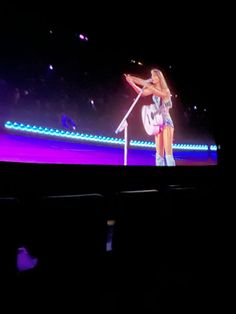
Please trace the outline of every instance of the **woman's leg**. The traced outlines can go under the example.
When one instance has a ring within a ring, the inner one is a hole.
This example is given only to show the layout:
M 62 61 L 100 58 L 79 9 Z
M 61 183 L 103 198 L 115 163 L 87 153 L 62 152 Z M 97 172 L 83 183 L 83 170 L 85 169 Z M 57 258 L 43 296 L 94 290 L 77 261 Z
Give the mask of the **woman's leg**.
M 156 166 L 163 166 L 165 165 L 164 160 L 164 147 L 163 132 L 159 133 L 159 134 L 155 136 L 156 148 Z
M 173 142 L 174 128 L 170 126 L 165 126 L 164 130 L 163 131 L 163 138 L 164 148 L 166 156 L 166 162 L 167 166 L 175 166 L 175 161 L 173 157 L 173 150 L 172 146 Z

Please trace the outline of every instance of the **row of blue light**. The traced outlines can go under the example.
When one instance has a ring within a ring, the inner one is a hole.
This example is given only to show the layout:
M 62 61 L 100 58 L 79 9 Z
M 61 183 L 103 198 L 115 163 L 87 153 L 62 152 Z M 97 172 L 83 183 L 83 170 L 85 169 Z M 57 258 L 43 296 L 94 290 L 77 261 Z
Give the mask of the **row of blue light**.
M 11 122 L 9 121 L 5 123 L 5 127 L 9 129 L 19 130 L 21 131 L 46 135 L 60 137 L 64 138 L 68 138 L 82 140 L 95 142 L 106 143 L 116 144 L 120 145 L 124 145 L 124 141 L 123 139 L 113 138 L 108 137 L 85 134 L 59 130 L 57 129 L 52 129 L 34 126 L 28 125 L 21 123 Z
M 217 151 L 217 146 L 215 145 L 211 145 L 210 148 L 211 151 Z
M 12 129 L 27 132 L 59 137 L 75 139 L 79 140 L 104 143 L 111 144 L 124 145 L 124 139 L 109 137 L 85 134 L 59 130 L 58 129 L 46 128 L 36 126 L 32 126 L 28 124 L 19 123 L 9 121 L 5 123 L 5 128 Z M 209 145 L 179 144 L 173 144 L 173 149 L 180 150 L 189 150 L 206 151 L 210 150 L 213 151 L 217 151 L 217 146 L 215 145 L 207 146 Z M 131 140 L 130 145 L 134 147 L 155 148 L 155 143 L 153 142 L 141 141 Z
M 173 144 L 173 149 L 178 150 L 194 150 L 203 151 L 207 151 L 209 150 L 209 146 L 208 145 L 204 145 L 186 144 Z M 131 141 L 130 144 L 131 146 L 142 147 L 156 147 L 156 145 L 154 142 L 136 141 Z M 210 150 L 217 150 L 217 149 L 216 145 L 211 145 L 210 148 Z

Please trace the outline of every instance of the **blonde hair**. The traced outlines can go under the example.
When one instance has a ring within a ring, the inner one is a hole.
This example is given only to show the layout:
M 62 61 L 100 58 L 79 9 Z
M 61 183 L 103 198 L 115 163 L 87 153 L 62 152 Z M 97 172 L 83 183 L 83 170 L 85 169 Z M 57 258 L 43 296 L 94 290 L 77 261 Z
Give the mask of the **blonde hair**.
M 160 70 L 156 69 L 152 69 L 151 72 L 151 73 L 154 72 L 159 78 L 161 86 L 162 89 L 166 89 L 170 90 L 169 89 L 163 74 Z

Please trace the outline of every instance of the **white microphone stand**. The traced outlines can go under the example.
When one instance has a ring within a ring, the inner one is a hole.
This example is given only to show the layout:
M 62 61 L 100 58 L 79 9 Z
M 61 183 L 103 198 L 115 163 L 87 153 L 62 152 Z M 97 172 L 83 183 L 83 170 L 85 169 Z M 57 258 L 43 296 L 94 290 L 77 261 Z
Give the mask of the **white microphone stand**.
M 124 143 L 125 141 L 124 150 L 124 163 L 125 167 L 127 165 L 127 161 L 128 145 L 128 124 L 127 120 L 133 109 L 141 96 L 143 92 L 144 88 L 143 87 L 134 101 L 126 114 L 119 125 L 115 132 L 117 135 L 120 131 L 121 133 L 124 129 Z

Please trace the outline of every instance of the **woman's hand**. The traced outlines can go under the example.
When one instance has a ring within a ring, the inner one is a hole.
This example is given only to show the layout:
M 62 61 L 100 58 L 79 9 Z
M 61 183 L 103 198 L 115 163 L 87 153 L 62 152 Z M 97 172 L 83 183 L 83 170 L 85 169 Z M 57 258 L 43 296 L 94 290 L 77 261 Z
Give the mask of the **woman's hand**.
M 133 83 L 132 78 L 132 76 L 128 74 L 124 74 L 127 82 L 129 83 Z

